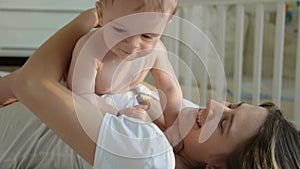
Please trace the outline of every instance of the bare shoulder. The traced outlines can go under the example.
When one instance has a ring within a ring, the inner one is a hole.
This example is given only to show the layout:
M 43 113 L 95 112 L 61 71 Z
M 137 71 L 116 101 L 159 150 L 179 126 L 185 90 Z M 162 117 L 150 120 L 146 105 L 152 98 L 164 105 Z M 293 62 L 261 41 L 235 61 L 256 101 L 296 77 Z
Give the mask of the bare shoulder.
M 153 53 L 155 60 L 154 69 L 155 67 L 158 68 L 162 68 L 168 66 L 169 66 L 170 62 L 169 64 L 168 52 L 165 46 L 161 40 L 159 40 L 156 45 L 154 49 Z
M 161 54 L 166 55 L 167 50 L 164 44 L 160 39 L 156 44 L 154 48 L 158 53 L 158 54 L 163 55 Z
M 164 44 L 161 40 L 159 40 L 156 45 L 155 47 L 159 49 L 163 49 L 166 50 L 166 48 Z
M 165 57 L 164 58 L 168 56 L 166 47 L 165 46 L 161 40 L 159 40 L 154 48 L 154 51 L 155 55 L 159 56 L 159 58 Z
M 82 48 L 87 41 L 95 32 L 96 31 L 91 31 L 89 32 L 80 38 L 77 42 L 73 51 L 73 53 L 72 60 L 76 60 L 76 59 L 78 56 Z
M 76 45 L 76 47 L 82 48 L 82 47 L 90 37 L 94 34 L 96 30 L 92 31 L 91 31 L 86 34 L 79 39 Z

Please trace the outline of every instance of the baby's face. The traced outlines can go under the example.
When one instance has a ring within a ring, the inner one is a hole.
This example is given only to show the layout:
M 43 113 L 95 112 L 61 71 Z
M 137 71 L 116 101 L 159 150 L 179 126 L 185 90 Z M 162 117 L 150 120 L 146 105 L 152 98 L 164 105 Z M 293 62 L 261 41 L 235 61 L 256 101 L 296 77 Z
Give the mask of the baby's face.
M 146 10 L 141 6 L 141 2 L 137 0 L 123 1 L 125 0 L 115 0 L 113 4 L 108 2 L 102 9 L 102 18 L 100 19 L 101 25 L 103 25 L 105 41 L 110 50 L 117 56 L 123 59 L 130 60 L 139 57 L 144 56 L 152 50 L 155 46 L 159 40 L 171 15 L 168 13 L 164 13 Z

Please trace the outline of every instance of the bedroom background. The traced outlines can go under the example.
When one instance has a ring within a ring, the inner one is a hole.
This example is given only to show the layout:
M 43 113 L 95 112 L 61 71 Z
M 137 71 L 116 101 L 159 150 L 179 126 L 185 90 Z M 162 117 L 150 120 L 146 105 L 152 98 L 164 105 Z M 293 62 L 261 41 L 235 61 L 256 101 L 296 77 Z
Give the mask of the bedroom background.
M 184 97 L 196 103 L 205 104 L 205 100 L 210 99 L 215 92 L 218 98 L 225 98 L 229 101 L 237 102 L 242 101 L 255 104 L 268 100 L 272 101 L 281 106 L 286 116 L 293 121 L 300 128 L 300 104 L 293 103 L 300 103 L 300 64 L 298 36 L 299 21 L 299 1 L 293 0 L 179 0 L 180 4 L 176 15 L 180 18 L 185 18 L 185 24 L 181 21 L 174 19 L 167 28 L 166 34 L 176 34 L 181 41 L 167 35 L 162 38 L 170 54 L 170 58 L 183 90 Z M 94 0 L 26 0 L 0 0 L 0 75 L 5 75 L 19 66 L 33 53 L 36 48 L 61 27 L 83 10 L 94 6 Z M 208 75 L 203 63 L 199 62 L 199 57 L 208 58 L 213 55 L 219 57 L 224 65 L 226 77 L 226 83 L 212 84 L 210 79 L 217 78 Z M 204 37 L 196 37 L 190 25 L 198 27 L 207 36 L 211 43 Z M 217 90 L 219 85 L 225 90 Z M 191 45 L 183 43 L 187 40 Z M 151 83 L 151 76 L 147 80 Z

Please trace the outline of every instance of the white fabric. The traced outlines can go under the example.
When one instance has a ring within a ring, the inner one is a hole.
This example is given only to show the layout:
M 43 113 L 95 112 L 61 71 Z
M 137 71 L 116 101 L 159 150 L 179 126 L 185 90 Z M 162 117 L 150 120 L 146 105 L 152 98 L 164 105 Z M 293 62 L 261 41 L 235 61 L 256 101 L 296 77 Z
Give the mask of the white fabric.
M 103 98 L 109 103 L 114 106 L 119 110 L 130 107 L 138 105 L 138 103 L 136 99 L 136 95 L 139 93 L 147 94 L 157 99 L 159 99 L 159 96 L 157 91 L 152 91 L 148 88 L 146 86 L 139 84 L 141 85 L 138 85 L 132 89 L 130 91 L 118 94 L 105 94 L 101 96 Z
M 119 94 L 107 94 L 100 96 L 103 98 L 109 103 L 114 106 L 119 110 L 130 107 L 138 105 L 137 98 L 136 100 L 136 95 L 140 93 L 149 95 L 153 97 L 158 100 L 159 100 L 159 95 L 157 91 L 153 91 L 141 84 L 139 85 L 138 85 L 131 90 L 127 92 Z M 185 107 L 200 107 L 187 99 L 183 99 L 183 101 L 182 106 Z
M 95 157 L 94 165 L 94 169 L 118 169 L 122 168 L 127 169 L 170 169 L 175 168 L 175 160 L 172 148 L 165 136 L 159 128 L 151 122 L 147 124 L 136 119 L 122 115 L 118 117 L 110 114 L 106 114 L 102 123 L 99 135 Z M 157 91 L 153 91 L 143 85 L 138 85 L 130 91 L 120 94 L 107 94 L 100 96 L 103 98 L 109 103 L 118 109 L 122 109 L 133 106 L 138 105 L 136 95 L 140 93 L 147 94 L 159 100 L 159 96 Z M 188 100 L 183 99 L 182 107 L 197 107 L 199 106 Z
M 175 168 L 175 159 L 172 148 L 168 141 L 162 132 L 157 126 L 152 123 L 147 124 L 139 120 L 122 115 L 118 117 L 110 114 L 106 114 L 103 120 L 99 135 L 95 157 L 94 165 L 94 169 L 122 169 L 120 168 L 129 169 L 171 169 Z

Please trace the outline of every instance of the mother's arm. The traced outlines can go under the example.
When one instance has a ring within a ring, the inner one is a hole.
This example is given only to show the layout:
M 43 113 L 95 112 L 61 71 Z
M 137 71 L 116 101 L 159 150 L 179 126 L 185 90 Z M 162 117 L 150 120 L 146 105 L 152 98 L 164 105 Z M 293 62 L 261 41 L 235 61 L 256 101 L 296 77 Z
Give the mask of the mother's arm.
M 55 77 L 56 79 L 61 77 L 61 72 L 65 70 L 68 65 L 71 55 L 74 46 L 78 39 L 89 31 L 93 27 L 97 26 L 98 22 L 97 19 L 97 15 L 96 10 L 92 9 L 84 12 L 70 23 L 64 27 L 54 35 L 35 52 L 30 58 L 28 62 L 32 62 L 28 65 L 32 65 L 31 70 L 27 73 L 40 73 L 36 71 L 40 70 L 42 75 L 47 71 L 51 74 L 51 73 L 55 73 Z M 14 94 L 11 89 L 13 78 L 15 73 L 11 73 L 10 75 L 0 78 L 0 105 L 5 105 L 17 100 L 16 96 Z M 52 69 L 52 64 L 56 64 L 56 69 Z M 42 58 L 38 55 L 44 55 Z M 45 56 L 50 54 L 50 57 Z M 49 66 L 52 71 L 49 71 Z M 39 59 L 36 59 L 37 55 Z M 60 57 L 65 56 L 67 57 Z
M 40 119 L 78 153 L 91 164 L 93 163 L 98 133 L 102 117 L 100 112 L 83 99 L 74 95 L 67 89 L 59 83 L 60 80 L 68 65 L 74 47 L 79 38 L 88 32 L 97 23 L 96 14 L 94 10 L 89 10 L 82 13 L 76 18 L 57 32 L 38 49 L 28 60 L 23 67 L 13 74 L 11 89 L 14 95 L 30 109 Z

